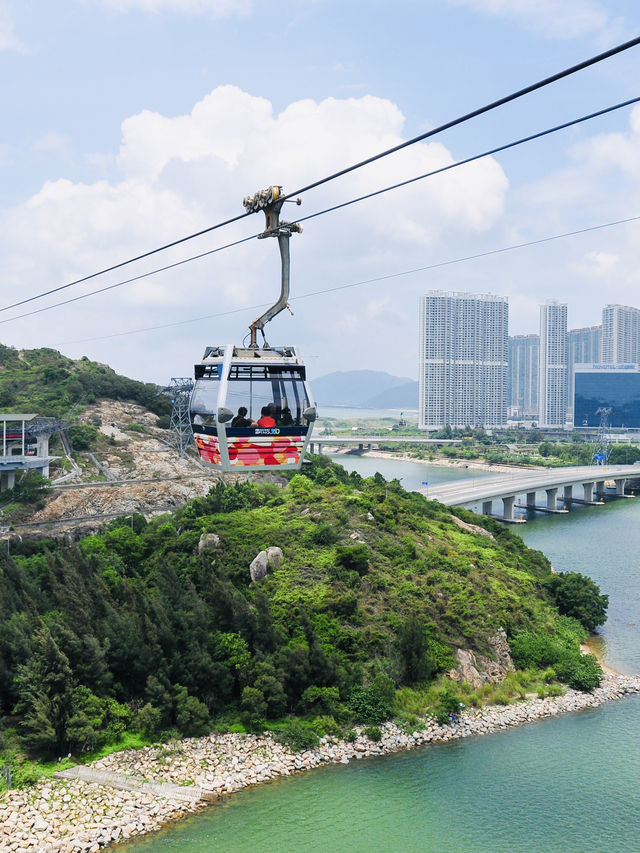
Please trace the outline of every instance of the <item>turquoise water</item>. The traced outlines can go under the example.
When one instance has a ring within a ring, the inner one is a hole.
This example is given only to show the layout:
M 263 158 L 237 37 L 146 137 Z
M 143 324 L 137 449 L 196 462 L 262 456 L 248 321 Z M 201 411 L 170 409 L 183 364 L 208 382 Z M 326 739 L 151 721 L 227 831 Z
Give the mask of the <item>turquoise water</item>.
M 223 851 L 227 853 L 260 853 L 264 851 L 340 851 L 464 853 L 599 853 L 640 851 L 640 803 L 637 790 L 640 776 L 640 698 L 632 697 L 595 710 L 544 721 L 502 733 L 343 766 L 330 767 L 244 791 L 201 814 L 154 835 L 126 845 L 132 853 Z M 607 662 L 623 671 L 640 672 L 640 499 L 612 502 L 603 507 L 579 507 L 566 516 L 542 516 L 517 529 L 529 546 L 543 549 L 558 570 L 576 570 L 592 576 L 610 596 L 609 619 L 601 634 Z M 347 457 L 339 460 L 366 475 L 372 462 L 386 476 L 402 477 L 403 485 L 411 487 L 415 476 L 434 482 L 446 470 L 396 461 L 391 475 L 378 464 L 390 461 Z

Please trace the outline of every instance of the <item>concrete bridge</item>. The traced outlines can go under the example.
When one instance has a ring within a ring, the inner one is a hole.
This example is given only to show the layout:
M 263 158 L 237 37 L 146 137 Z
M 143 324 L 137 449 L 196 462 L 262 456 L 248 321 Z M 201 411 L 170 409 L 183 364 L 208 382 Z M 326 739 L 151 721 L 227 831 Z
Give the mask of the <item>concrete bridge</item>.
M 591 505 L 602 505 L 601 497 L 610 496 L 622 498 L 631 496 L 626 493 L 625 488 L 630 481 L 640 480 L 640 465 L 611 465 L 607 466 L 580 466 L 550 469 L 520 471 L 495 477 L 439 484 L 430 490 L 420 490 L 425 496 L 450 506 L 461 506 L 481 503 L 483 514 L 511 523 L 522 523 L 526 520 L 515 515 L 514 509 L 534 510 L 551 513 L 568 513 L 566 506 L 575 503 Z M 492 513 L 494 500 L 502 500 L 502 514 Z M 536 502 L 538 491 L 547 494 L 541 505 Z M 582 497 L 575 497 L 573 491 L 576 486 L 582 488 Z M 562 489 L 560 500 L 564 506 L 558 508 L 558 493 Z M 516 503 L 518 496 L 524 496 L 524 503 Z
M 310 452 L 322 454 L 323 445 L 336 446 L 357 446 L 360 451 L 371 450 L 374 445 L 387 444 L 436 445 L 440 446 L 450 444 L 454 445 L 463 443 L 461 439 L 445 439 L 427 438 L 420 436 L 401 436 L 391 433 L 387 435 L 367 435 L 357 433 L 351 436 L 312 435 L 309 446 Z

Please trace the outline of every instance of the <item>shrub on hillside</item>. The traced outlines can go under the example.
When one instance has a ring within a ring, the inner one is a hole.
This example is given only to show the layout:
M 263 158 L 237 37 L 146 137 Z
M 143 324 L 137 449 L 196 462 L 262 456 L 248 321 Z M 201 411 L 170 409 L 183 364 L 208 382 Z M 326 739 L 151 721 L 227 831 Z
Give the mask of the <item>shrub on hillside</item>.
M 281 728 L 270 733 L 274 739 L 294 752 L 298 752 L 314 748 L 319 742 L 319 738 L 316 732 L 311 728 L 303 724 L 300 720 L 292 719 Z
M 546 581 L 546 585 L 553 597 L 560 613 L 577 619 L 587 631 L 592 632 L 606 621 L 609 598 L 607 594 L 601 594 L 599 586 L 591 579 L 577 572 L 556 573 Z
M 572 688 L 586 692 L 591 692 L 601 684 L 603 677 L 603 673 L 595 654 L 586 654 L 566 659 L 557 665 L 558 678 Z
M 35 470 L 29 470 L 23 472 L 17 479 L 13 489 L 3 492 L 2 497 L 3 500 L 16 501 L 20 503 L 33 505 L 40 509 L 44 504 L 43 499 L 51 489 L 51 485 L 50 481 Z
M 514 663 L 520 670 L 532 667 L 538 669 L 552 667 L 560 681 L 575 689 L 586 691 L 591 691 L 601 683 L 602 671 L 596 657 L 592 654 L 582 655 L 580 651 L 580 638 L 567 631 L 551 636 L 542 632 L 520 632 L 510 639 L 510 647 Z M 579 630 L 579 626 L 574 622 L 575 627 Z
M 336 562 L 343 568 L 348 571 L 356 571 L 358 575 L 363 576 L 367 574 L 369 570 L 369 549 L 364 545 L 359 544 L 355 545 L 336 546 Z
M 379 724 L 392 717 L 395 693 L 395 689 L 392 680 L 387 676 L 379 674 L 369 686 L 357 686 L 353 688 L 347 701 L 347 706 L 352 713 L 355 720 L 362 723 Z
M 68 432 L 71 447 L 75 450 L 89 450 L 94 445 L 98 435 L 98 429 L 90 424 L 82 424 L 69 427 Z

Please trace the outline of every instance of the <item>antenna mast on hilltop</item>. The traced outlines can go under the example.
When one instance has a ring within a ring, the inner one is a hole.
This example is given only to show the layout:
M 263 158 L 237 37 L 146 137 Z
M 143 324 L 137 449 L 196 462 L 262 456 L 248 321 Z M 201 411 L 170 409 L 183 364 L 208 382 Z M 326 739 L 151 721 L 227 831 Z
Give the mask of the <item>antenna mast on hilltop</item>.
M 606 465 L 610 455 L 612 443 L 610 432 L 609 416 L 613 413 L 613 409 L 609 407 L 601 407 L 596 410 L 596 415 L 600 415 L 600 422 L 597 435 L 593 447 L 592 464 L 599 465 Z

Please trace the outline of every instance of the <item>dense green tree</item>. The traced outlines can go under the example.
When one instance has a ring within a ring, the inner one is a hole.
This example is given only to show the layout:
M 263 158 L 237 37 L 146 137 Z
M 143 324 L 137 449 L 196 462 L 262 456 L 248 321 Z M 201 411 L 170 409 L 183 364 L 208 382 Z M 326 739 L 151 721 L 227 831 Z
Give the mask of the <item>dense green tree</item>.
M 247 686 L 242 690 L 241 705 L 245 725 L 251 730 L 255 730 L 263 728 L 267 711 L 267 704 L 263 693 L 258 688 Z
M 210 715 L 207 707 L 194 696 L 190 695 L 185 687 L 177 684 L 174 688 L 175 714 L 175 720 L 178 730 L 189 736 L 197 736 L 206 734 L 210 728 Z
M 556 573 L 547 581 L 547 585 L 554 599 L 560 613 L 577 619 L 587 631 L 592 632 L 606 621 L 609 600 L 608 595 L 601 593 L 598 585 L 591 579 L 577 572 Z
M 18 698 L 14 712 L 22 715 L 21 728 L 25 741 L 28 745 L 41 752 L 51 754 L 64 751 L 68 746 L 67 726 L 73 712 L 73 676 L 67 657 L 62 653 L 48 630 L 44 627 L 34 634 L 33 652 L 27 663 L 19 667 L 16 679 Z
M 435 670 L 434 664 L 428 655 L 429 645 L 426 626 L 423 620 L 414 614 L 410 614 L 399 627 L 396 640 L 396 648 L 400 659 L 402 670 L 402 682 L 409 685 L 425 682 L 431 677 Z
M 66 724 L 66 738 L 72 751 L 90 751 L 105 742 L 107 734 L 104 725 L 106 709 L 103 701 L 84 686 L 77 686 L 73 692 L 73 700 L 72 711 Z
M 44 497 L 50 492 L 52 487 L 50 481 L 35 470 L 27 470 L 19 474 L 13 488 L 2 493 L 2 502 L 8 502 L 15 501 L 20 503 L 33 505 L 36 508 L 41 508 L 44 504 Z

